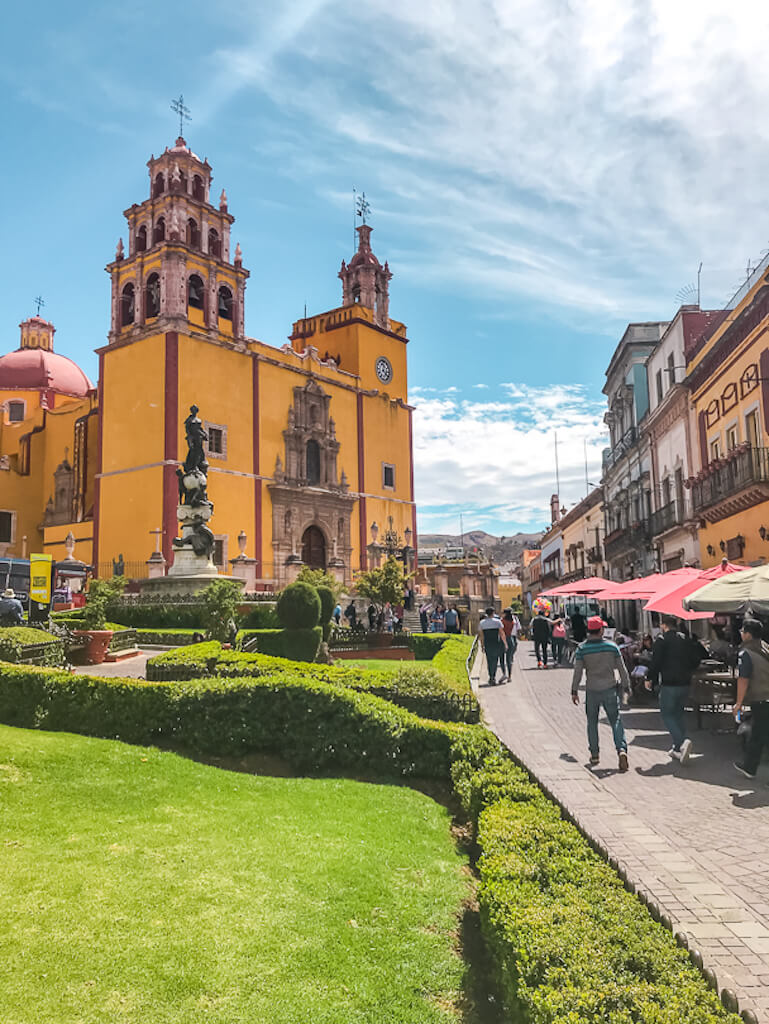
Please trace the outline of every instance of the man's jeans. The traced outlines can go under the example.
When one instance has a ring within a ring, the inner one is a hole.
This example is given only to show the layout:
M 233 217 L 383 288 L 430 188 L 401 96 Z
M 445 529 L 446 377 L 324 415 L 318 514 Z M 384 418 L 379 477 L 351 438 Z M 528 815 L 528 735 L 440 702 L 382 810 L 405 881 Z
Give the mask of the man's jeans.
M 758 769 L 764 747 L 769 745 L 769 701 L 756 701 L 751 704 L 751 735 L 746 745 L 744 761 L 744 767 L 751 774 L 755 774 Z
M 561 664 L 563 658 L 563 654 L 566 641 L 564 637 L 553 637 L 551 643 L 552 648 L 553 660 L 556 665 Z
M 613 732 L 614 744 L 618 752 L 627 750 L 627 743 L 623 726 L 620 715 L 619 689 L 614 686 L 603 690 L 585 690 L 585 706 L 587 718 L 587 732 L 589 749 L 592 756 L 598 756 L 599 752 L 598 723 L 599 713 L 602 707 L 606 713 Z
M 485 651 L 490 685 L 496 683 L 496 676 L 498 664 L 502 666 L 504 672 L 504 649 L 500 643 L 491 643 L 487 640 L 485 646 Z
M 540 662 L 546 666 L 547 664 L 548 640 L 541 641 L 536 640 L 534 642 L 536 658 L 539 664 Z
M 659 707 L 665 727 L 671 734 L 674 749 L 678 752 L 687 736 L 685 722 L 685 705 L 689 692 L 689 686 L 673 686 L 662 684 L 659 690 Z

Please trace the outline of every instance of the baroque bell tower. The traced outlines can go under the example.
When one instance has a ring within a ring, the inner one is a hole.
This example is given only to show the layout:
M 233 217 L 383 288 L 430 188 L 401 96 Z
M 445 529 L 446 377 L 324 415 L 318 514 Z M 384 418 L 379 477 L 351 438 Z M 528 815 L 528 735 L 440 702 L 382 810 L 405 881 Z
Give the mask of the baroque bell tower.
M 181 134 L 172 148 L 149 160 L 150 197 L 124 211 L 127 223 L 128 252 L 120 238 L 114 260 L 106 268 L 112 280 L 110 344 L 131 341 L 162 330 L 194 330 L 240 346 L 244 337 L 244 294 L 248 271 L 243 268 L 240 247 L 236 246 L 232 261 L 230 257 L 230 234 L 234 218 L 228 211 L 226 192 L 222 190 L 217 208 L 209 200 L 212 177 L 210 164 L 191 151 Z
M 347 265 L 343 259 L 339 274 L 343 287 L 343 306 L 360 305 L 374 311 L 374 322 L 381 327 L 388 329 L 389 307 L 389 282 L 393 276 L 386 261 L 383 267 L 371 249 L 370 237 L 372 226 L 364 222 L 356 228 L 359 237 L 358 249 Z

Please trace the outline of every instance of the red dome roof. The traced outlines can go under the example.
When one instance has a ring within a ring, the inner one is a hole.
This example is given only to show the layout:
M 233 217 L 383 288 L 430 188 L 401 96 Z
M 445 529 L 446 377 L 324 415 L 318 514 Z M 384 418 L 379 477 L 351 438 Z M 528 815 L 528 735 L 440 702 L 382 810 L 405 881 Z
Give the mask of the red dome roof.
M 21 348 L 0 358 L 0 390 L 33 390 L 48 389 L 60 394 L 76 397 L 85 397 L 88 391 L 93 389 L 93 385 L 82 370 L 69 358 L 41 348 Z

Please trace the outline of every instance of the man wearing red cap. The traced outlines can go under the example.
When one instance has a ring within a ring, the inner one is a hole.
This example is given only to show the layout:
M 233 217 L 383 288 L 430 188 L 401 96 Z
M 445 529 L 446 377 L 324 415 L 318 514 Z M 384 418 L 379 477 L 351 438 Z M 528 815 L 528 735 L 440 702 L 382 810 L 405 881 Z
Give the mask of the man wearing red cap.
M 594 766 L 599 763 L 598 719 L 601 708 L 605 710 L 613 732 L 614 741 L 618 756 L 620 773 L 628 771 L 627 743 L 620 715 L 620 702 L 618 685 L 615 673 L 619 673 L 620 684 L 624 693 L 630 693 L 631 685 L 626 666 L 617 645 L 603 638 L 604 623 L 600 616 L 593 616 L 587 619 L 588 637 L 576 650 L 571 692 L 573 704 L 579 704 L 578 690 L 583 674 L 586 675 L 585 704 L 587 719 L 587 734 L 590 753 L 590 764 Z

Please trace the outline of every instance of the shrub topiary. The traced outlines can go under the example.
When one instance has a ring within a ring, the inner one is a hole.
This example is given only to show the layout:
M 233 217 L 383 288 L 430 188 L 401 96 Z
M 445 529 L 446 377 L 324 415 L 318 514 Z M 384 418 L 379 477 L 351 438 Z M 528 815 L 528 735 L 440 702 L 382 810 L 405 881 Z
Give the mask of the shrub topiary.
M 282 634 L 282 642 L 283 656 L 294 661 L 307 662 L 313 662 L 319 650 L 322 639 L 322 628 L 317 626 L 312 628 L 296 629 L 285 629 Z
M 308 583 L 296 582 L 285 587 L 278 598 L 277 607 L 278 618 L 285 629 L 312 629 L 318 625 L 321 612 L 321 601 L 315 588 Z
M 335 599 L 333 591 L 328 587 L 321 585 L 316 588 L 321 605 L 320 624 L 323 631 L 323 640 L 328 641 L 332 627 L 331 618 L 335 604 Z

